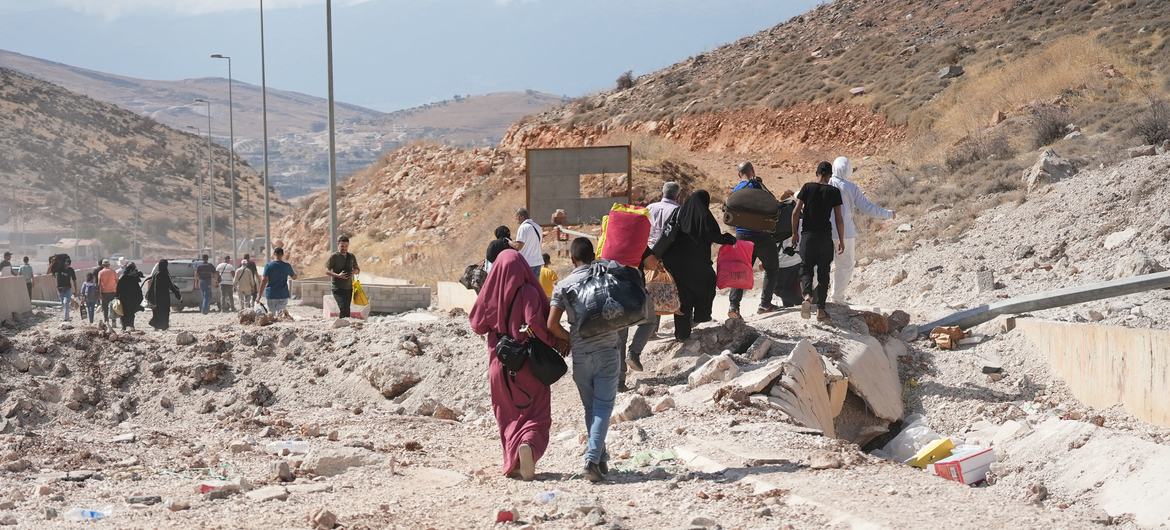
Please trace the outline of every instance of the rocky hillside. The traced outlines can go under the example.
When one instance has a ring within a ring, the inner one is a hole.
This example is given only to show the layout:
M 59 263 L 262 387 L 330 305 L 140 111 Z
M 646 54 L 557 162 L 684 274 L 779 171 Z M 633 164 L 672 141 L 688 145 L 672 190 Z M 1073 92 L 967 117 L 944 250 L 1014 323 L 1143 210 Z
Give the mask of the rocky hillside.
M 1025 170 L 1050 148 L 1078 168 L 1113 164 L 1129 156 L 1125 150 L 1170 139 L 1170 108 L 1157 97 L 1170 87 L 1169 46 L 1170 14 L 1158 0 L 1116 2 L 1029 0 L 985 0 L 969 2 L 874 0 L 837 0 L 777 26 L 624 83 L 614 90 L 587 96 L 514 124 L 498 148 L 509 156 L 521 156 L 525 148 L 633 144 L 636 159 L 693 166 L 704 187 L 720 191 L 733 183 L 735 163 L 751 158 L 774 190 L 798 186 L 818 161 L 845 154 L 856 159 L 857 179 L 881 202 L 897 209 L 901 219 L 923 218 L 920 235 L 954 237 L 968 228 L 981 210 L 1022 198 Z M 510 215 L 503 211 L 494 224 L 510 224 Z
M 111 253 L 128 251 L 127 244 L 137 236 L 145 246 L 163 249 L 195 248 L 195 178 L 206 174 L 207 154 L 205 139 L 175 130 L 147 118 L 11 70 L 0 68 L 0 153 L 0 177 L 8 184 L 3 198 L 25 217 L 23 224 L 51 233 L 55 230 L 101 239 Z M 250 221 L 253 228 L 261 225 L 262 184 L 260 176 L 241 160 L 237 160 L 237 184 L 240 209 L 239 231 Z M 230 219 L 228 150 L 217 146 L 213 149 L 215 186 L 219 189 L 215 206 L 220 237 L 226 237 Z M 277 201 L 277 213 L 283 212 L 283 204 Z

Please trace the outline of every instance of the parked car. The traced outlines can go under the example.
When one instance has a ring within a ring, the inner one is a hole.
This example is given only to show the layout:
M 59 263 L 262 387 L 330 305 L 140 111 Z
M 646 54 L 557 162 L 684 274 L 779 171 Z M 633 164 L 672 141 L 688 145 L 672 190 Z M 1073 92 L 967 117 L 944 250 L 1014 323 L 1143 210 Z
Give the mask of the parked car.
M 168 270 L 172 281 L 182 295 L 182 302 L 178 301 L 172 296 L 172 311 L 179 312 L 186 308 L 198 308 L 201 301 L 201 295 L 194 290 L 195 267 L 202 262 L 189 259 L 180 259 L 178 260 L 169 260 Z M 150 287 L 150 281 L 157 269 L 157 263 L 147 277 L 147 281 L 143 285 L 144 298 Z M 153 301 L 146 300 L 148 307 L 153 307 Z

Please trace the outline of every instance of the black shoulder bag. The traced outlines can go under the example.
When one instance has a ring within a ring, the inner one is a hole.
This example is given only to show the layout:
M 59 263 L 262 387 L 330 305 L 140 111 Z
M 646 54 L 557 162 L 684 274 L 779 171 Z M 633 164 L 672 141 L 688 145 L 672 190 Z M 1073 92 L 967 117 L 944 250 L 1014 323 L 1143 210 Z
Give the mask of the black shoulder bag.
M 678 216 L 679 208 L 675 208 L 667 220 L 658 240 L 651 250 L 656 257 L 662 258 L 676 240 L 680 231 L 678 225 Z
M 510 380 L 514 379 L 517 372 L 527 363 L 534 376 L 545 385 L 551 386 L 567 373 L 567 365 L 559 352 L 536 337 L 530 335 L 526 341 L 522 343 L 509 335 L 503 333 L 498 340 L 495 351 L 498 360 L 507 372 L 504 378 L 510 395 L 511 393 Z M 515 296 L 507 311 L 510 318 L 516 300 Z M 529 404 L 517 408 L 524 409 L 531 405 L 531 396 L 521 390 L 529 399 Z

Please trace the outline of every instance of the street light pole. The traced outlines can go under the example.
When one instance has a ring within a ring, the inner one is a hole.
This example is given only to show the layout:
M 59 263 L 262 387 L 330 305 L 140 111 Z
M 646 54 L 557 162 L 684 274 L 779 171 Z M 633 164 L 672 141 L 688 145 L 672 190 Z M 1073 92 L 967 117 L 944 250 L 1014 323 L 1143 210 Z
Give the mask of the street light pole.
M 231 57 L 220 54 L 213 54 L 210 58 L 225 59 L 228 61 L 229 99 L 229 126 L 230 158 L 231 234 L 232 245 L 230 247 L 229 254 L 234 254 L 238 252 L 239 241 L 237 238 L 236 226 L 237 218 L 237 192 L 234 147 L 234 118 L 232 88 L 233 82 L 231 61 Z
M 271 254 L 270 212 L 269 191 L 270 186 L 269 181 L 267 115 L 266 96 L 266 78 L 263 0 L 259 0 L 260 6 L 260 28 L 261 50 L 262 104 L 262 122 L 264 147 L 263 148 L 263 162 L 264 210 L 265 262 Z
M 203 99 L 196 99 L 195 102 L 206 104 L 208 121 L 207 138 L 208 162 L 207 189 L 210 219 L 210 253 L 213 258 L 215 255 L 215 235 L 216 231 L 215 210 L 215 185 L 213 171 L 212 136 L 212 124 L 210 101 Z
M 196 255 L 202 252 L 204 245 L 204 229 L 203 224 L 204 220 L 203 211 L 203 186 L 198 173 L 195 177 L 193 185 L 196 198 L 196 214 L 198 219 L 197 226 L 197 235 L 196 242 L 197 248 Z M 186 128 L 196 131 L 197 136 L 201 136 L 202 132 L 198 127 L 187 125 Z
M 328 109 L 329 183 L 330 246 L 333 252 L 337 251 L 338 228 L 337 223 L 336 176 L 335 125 L 333 62 L 331 0 L 326 0 L 327 46 Z

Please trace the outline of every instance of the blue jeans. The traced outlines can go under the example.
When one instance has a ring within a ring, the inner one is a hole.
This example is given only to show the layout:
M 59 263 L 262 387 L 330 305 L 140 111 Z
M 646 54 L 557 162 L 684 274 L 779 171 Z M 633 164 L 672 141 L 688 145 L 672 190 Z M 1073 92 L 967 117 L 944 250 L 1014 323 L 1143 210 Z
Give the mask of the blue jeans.
M 72 288 L 59 289 L 59 297 L 63 307 L 63 316 L 65 321 L 70 321 L 70 307 L 72 299 Z
M 626 328 L 619 331 L 620 344 L 619 349 L 621 356 L 620 381 L 624 381 L 627 371 L 626 359 L 627 357 L 627 343 L 628 345 L 628 351 L 631 356 L 640 360 L 641 355 L 653 334 L 658 330 L 660 324 L 661 316 L 656 315 L 654 318 L 636 326 L 632 343 L 628 343 L 629 329 Z
M 202 314 L 207 314 L 209 313 L 212 296 L 212 286 L 206 283 L 200 284 L 201 298 L 201 302 L 200 309 Z
M 98 301 L 87 301 L 85 302 L 88 319 L 91 324 L 94 323 L 94 315 L 95 311 Z
M 588 435 L 588 447 L 585 457 L 586 463 L 599 463 L 607 458 L 605 441 L 618 387 L 618 380 L 620 373 L 620 353 L 616 350 L 603 350 L 589 353 L 573 352 L 573 376 L 583 404 Z

